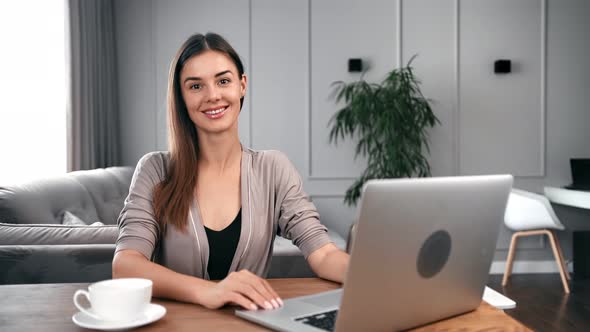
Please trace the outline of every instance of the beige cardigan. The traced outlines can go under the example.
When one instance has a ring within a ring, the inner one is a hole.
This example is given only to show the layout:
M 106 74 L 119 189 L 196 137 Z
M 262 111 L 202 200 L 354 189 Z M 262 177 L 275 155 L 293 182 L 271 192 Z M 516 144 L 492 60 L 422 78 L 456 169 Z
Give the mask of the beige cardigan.
M 242 153 L 241 168 L 241 192 L 242 224 L 240 237 L 229 272 L 246 269 L 262 277 L 266 276 L 269 271 L 274 239 L 277 234 L 291 240 L 302 252 L 306 258 L 314 251 L 331 241 L 327 234 L 327 228 L 319 223 L 319 215 L 315 207 L 303 190 L 301 179 L 296 169 L 284 154 L 278 151 L 257 151 L 244 148 Z M 153 187 L 165 178 L 169 156 L 169 152 L 153 152 L 142 157 L 137 166 L 132 180 L 128 197 L 118 219 L 119 231 L 115 252 L 131 248 L 141 253 L 146 257 L 177 272 L 209 280 L 207 269 L 209 254 L 209 246 L 205 230 L 200 218 L 199 207 L 195 199 L 189 211 L 187 232 L 182 232 L 172 225 L 168 225 L 164 237 L 160 238 L 159 226 L 154 215 L 152 200 Z

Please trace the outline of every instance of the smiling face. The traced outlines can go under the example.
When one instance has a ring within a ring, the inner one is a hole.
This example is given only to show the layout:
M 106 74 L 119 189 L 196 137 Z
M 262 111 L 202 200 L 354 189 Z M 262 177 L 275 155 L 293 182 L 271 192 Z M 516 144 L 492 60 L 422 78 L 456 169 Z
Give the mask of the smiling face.
M 198 132 L 211 134 L 220 133 L 230 130 L 235 130 L 236 136 L 238 131 L 237 121 L 240 111 L 240 100 L 246 92 L 247 79 L 245 74 L 240 77 L 236 66 L 229 56 L 221 52 L 208 50 L 190 58 L 184 65 L 180 73 L 180 90 L 189 115 Z

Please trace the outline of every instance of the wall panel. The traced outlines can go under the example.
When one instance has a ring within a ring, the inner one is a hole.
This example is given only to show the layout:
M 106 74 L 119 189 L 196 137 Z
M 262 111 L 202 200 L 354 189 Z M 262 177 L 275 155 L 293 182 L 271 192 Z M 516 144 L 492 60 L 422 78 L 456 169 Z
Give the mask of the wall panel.
M 310 176 L 321 178 L 357 178 L 367 162 L 361 158 L 356 161 L 351 160 L 354 153 L 354 143 L 349 139 L 337 146 L 328 145 L 328 122 L 338 108 L 334 101 L 330 96 L 332 90 L 330 86 L 332 82 L 340 80 L 350 82 L 359 78 L 360 74 L 347 72 L 348 58 L 363 58 L 371 68 L 364 77 L 368 80 L 382 80 L 387 72 L 393 69 L 397 63 L 396 38 L 397 34 L 396 19 L 397 2 L 385 0 L 355 1 L 327 0 L 325 1 L 311 1 L 311 111 Z
M 459 2 L 459 98 L 460 174 L 510 173 L 516 176 L 544 176 L 544 137 L 545 133 L 544 86 L 544 9 L 542 0 L 500 0 L 496 1 L 475 0 Z M 496 59 L 510 59 L 512 63 L 512 74 L 494 74 L 493 66 Z
M 251 112 L 252 120 L 252 139 L 251 146 L 256 149 L 276 149 L 285 153 L 301 173 L 305 174 L 305 166 L 308 137 L 308 124 L 309 92 L 309 9 L 307 1 L 273 0 L 252 0 L 252 34 L 251 38 L 252 66 L 249 71 L 250 79 L 250 93 L 252 104 Z
M 456 38 L 457 20 L 455 6 L 456 0 L 407 0 L 402 2 L 402 38 L 401 42 L 402 54 L 401 64 L 405 65 L 413 56 L 417 55 L 412 64 L 417 76 L 421 81 L 421 90 L 427 98 L 432 99 L 431 106 L 441 123 L 430 130 L 430 153 L 429 160 L 433 176 L 442 176 L 455 175 L 457 171 L 457 163 L 455 142 L 456 120 L 456 55 L 457 42 Z

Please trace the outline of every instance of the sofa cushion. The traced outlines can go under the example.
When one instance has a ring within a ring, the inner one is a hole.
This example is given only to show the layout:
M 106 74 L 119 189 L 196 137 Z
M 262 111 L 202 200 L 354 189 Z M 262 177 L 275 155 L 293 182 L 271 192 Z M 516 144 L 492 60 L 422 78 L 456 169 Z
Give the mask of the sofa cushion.
M 88 224 L 84 221 L 72 213 L 68 211 L 65 211 L 62 218 L 62 225 L 75 226 L 84 226 L 88 225 L 93 226 L 102 226 L 105 225 L 101 222 L 96 222 L 89 224 Z
M 87 224 L 79 218 L 70 212 L 69 211 L 65 211 L 62 218 L 62 225 L 75 226 L 75 225 L 80 226 L 88 225 Z
M 0 223 L 0 245 L 54 245 L 115 244 L 118 234 L 118 227 L 115 225 L 107 225 L 98 227 L 89 225 L 81 226 L 51 225 L 35 224 L 37 225 L 13 224 Z
M 63 213 L 67 210 L 87 222 L 92 223 L 99 220 L 93 200 L 86 189 L 77 181 L 66 174 L 40 179 L 23 184 L 4 187 L 0 187 L 0 222 L 24 224 L 61 224 Z
M 134 169 L 131 167 L 112 167 L 104 169 L 97 169 L 73 172 L 68 174 L 77 181 L 86 189 L 93 201 L 99 220 L 105 224 L 116 224 L 117 219 L 123 207 L 125 199 L 128 193 Z M 80 216 L 87 224 L 91 223 Z

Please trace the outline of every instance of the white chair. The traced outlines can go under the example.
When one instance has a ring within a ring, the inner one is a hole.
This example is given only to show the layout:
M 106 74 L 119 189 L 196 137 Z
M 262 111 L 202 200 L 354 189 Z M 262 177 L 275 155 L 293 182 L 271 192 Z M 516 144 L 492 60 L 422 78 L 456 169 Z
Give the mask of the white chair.
M 507 260 L 505 273 L 503 278 L 502 285 L 505 286 L 511 273 L 517 241 L 521 237 L 537 235 L 547 235 L 554 255 L 557 263 L 565 293 L 570 293 L 568 282 L 570 276 L 567 270 L 559 242 L 555 234 L 555 230 L 564 230 L 565 228 L 556 215 L 549 201 L 545 196 L 517 189 L 513 189 L 509 197 L 504 220 L 507 227 L 515 232 L 512 236 Z

